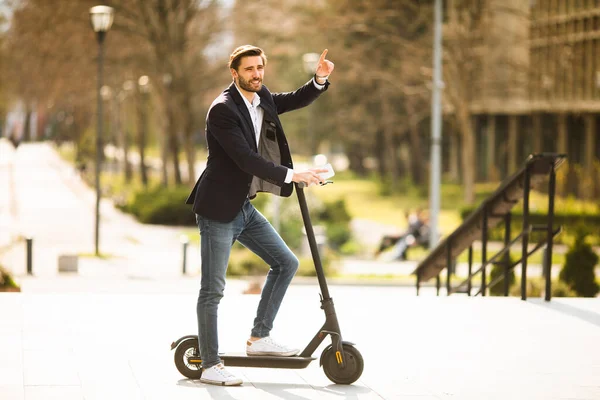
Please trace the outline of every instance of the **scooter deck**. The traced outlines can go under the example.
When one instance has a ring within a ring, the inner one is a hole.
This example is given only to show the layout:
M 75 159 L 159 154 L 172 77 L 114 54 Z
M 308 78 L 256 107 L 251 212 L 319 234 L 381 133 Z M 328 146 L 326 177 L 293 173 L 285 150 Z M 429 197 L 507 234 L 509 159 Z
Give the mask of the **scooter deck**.
M 271 368 L 304 369 L 316 358 L 312 357 L 302 357 L 296 356 L 290 357 L 268 356 L 248 356 L 242 353 L 224 353 L 226 354 L 218 354 L 225 366 L 232 367 L 248 367 Z M 191 357 L 187 359 L 189 363 L 201 362 L 200 357 Z

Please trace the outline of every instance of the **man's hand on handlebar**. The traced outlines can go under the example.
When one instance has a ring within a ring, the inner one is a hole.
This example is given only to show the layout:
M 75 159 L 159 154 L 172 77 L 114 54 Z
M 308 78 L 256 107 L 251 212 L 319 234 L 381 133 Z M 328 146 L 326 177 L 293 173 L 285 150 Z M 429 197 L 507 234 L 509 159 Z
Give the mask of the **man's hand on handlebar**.
M 313 168 L 300 172 L 294 171 L 292 181 L 298 183 L 302 182 L 306 184 L 306 186 L 310 186 L 312 184 L 325 184 L 325 181 L 319 174 L 327 172 L 327 169 L 323 168 Z

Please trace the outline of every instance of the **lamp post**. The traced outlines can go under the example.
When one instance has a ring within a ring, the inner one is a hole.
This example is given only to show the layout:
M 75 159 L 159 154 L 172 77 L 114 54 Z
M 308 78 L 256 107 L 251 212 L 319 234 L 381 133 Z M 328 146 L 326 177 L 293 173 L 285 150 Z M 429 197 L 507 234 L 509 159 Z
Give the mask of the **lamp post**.
M 311 77 L 315 74 L 318 63 L 320 56 L 318 53 L 305 53 L 302 58 L 305 72 Z M 316 152 L 315 145 L 315 135 L 313 131 L 313 112 L 311 107 L 308 111 L 307 126 L 307 131 L 309 142 L 309 149 L 313 156 Z
M 430 193 L 430 241 L 429 245 L 430 249 L 436 248 L 439 238 L 438 224 L 440 205 L 441 167 L 441 143 L 442 139 L 441 134 L 442 127 L 441 90 L 443 88 L 442 71 L 442 0 L 436 0 L 434 11 L 434 41 L 432 105 L 431 148 Z
M 99 236 L 100 200 L 101 196 L 100 185 L 100 173 L 103 149 L 102 146 L 102 122 L 103 118 L 102 107 L 102 98 L 101 91 L 103 84 L 103 61 L 104 53 L 103 45 L 105 37 L 113 22 L 113 8 L 101 5 L 90 8 L 90 17 L 92 26 L 97 35 L 97 39 L 99 47 L 97 87 L 97 124 L 96 147 L 95 174 L 96 197 L 95 216 L 95 255 L 99 256 Z

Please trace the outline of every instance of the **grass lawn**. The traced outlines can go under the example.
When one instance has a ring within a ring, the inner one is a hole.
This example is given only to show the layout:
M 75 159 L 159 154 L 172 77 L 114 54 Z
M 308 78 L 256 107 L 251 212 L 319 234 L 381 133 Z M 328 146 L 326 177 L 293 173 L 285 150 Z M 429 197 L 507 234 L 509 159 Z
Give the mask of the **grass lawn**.
M 346 179 L 336 179 L 334 184 L 325 186 L 321 188 L 311 188 L 316 196 L 325 201 L 331 201 L 339 199 L 345 199 L 349 213 L 354 218 L 366 219 L 385 224 L 394 225 L 400 228 L 406 227 L 405 211 L 412 210 L 419 207 L 427 208 L 427 199 L 420 196 L 416 190 L 411 190 L 407 193 L 384 196 L 380 195 L 380 187 L 378 183 L 372 180 Z M 447 234 L 460 224 L 460 214 L 457 208 L 443 208 L 440 213 L 440 224 L 442 233 Z
M 339 177 L 334 178 L 334 184 L 319 188 L 313 188 L 314 194 L 324 201 L 330 201 L 341 198 L 345 200 L 350 214 L 355 218 L 366 219 L 403 228 L 407 226 L 404 213 L 419 207 L 428 209 L 428 200 L 427 195 L 422 193 L 416 188 L 411 188 L 403 192 L 387 195 L 381 195 L 381 184 L 375 180 L 346 178 L 341 173 Z M 450 233 L 461 224 L 460 210 L 464 207 L 462 187 L 457 184 L 445 184 L 441 186 L 441 208 L 439 218 L 440 234 L 445 235 Z M 499 183 L 481 183 L 476 185 L 476 205 L 480 203 L 499 186 Z M 538 195 L 539 199 L 532 199 L 532 204 L 536 204 L 546 197 Z

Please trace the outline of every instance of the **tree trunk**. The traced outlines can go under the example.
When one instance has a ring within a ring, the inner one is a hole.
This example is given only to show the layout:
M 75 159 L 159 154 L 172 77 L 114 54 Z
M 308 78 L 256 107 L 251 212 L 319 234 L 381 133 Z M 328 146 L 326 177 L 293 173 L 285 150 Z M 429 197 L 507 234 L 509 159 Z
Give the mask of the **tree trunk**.
M 384 96 L 382 100 L 382 113 L 384 120 L 383 137 L 384 149 L 384 153 L 386 160 L 386 174 L 389 178 L 389 188 L 392 193 L 396 191 L 398 186 L 398 164 L 396 144 L 394 138 L 394 133 L 393 118 L 391 118 L 393 114 L 393 110 L 388 96 Z
M 456 183 L 460 182 L 460 160 L 459 156 L 460 150 L 460 142 L 459 132 L 452 130 L 454 131 L 449 132 L 449 143 L 450 147 L 449 152 L 449 173 L 451 181 Z
M 499 175 L 498 170 L 496 164 L 496 119 L 495 115 L 488 115 L 487 136 L 487 173 L 488 171 L 487 178 L 489 180 L 496 181 L 499 179 Z
M 379 175 L 382 180 L 385 180 L 387 173 L 386 157 L 385 144 L 384 134 L 382 130 L 378 130 L 376 133 L 375 149 L 375 153 L 377 158 L 377 168 Z
M 346 152 L 349 160 L 349 169 L 354 172 L 363 177 L 367 175 L 367 171 L 363 163 L 364 151 L 364 146 L 359 143 L 351 143 L 348 148 Z
M 125 182 L 130 183 L 132 178 L 133 173 L 131 164 L 129 160 L 130 135 L 127 129 L 124 129 L 123 134 L 123 150 L 124 166 L 124 170 Z
M 409 132 L 410 154 L 410 166 L 412 182 L 415 185 L 419 186 L 424 183 L 423 180 L 423 172 L 427 169 L 422 155 L 422 151 L 421 138 L 419 130 L 418 120 L 414 117 L 416 113 L 413 107 L 407 106 L 407 110 L 409 117 Z
M 147 169 L 145 163 L 145 152 L 146 142 L 148 123 L 148 109 L 147 111 L 148 103 L 147 94 L 142 93 L 140 96 L 140 101 L 138 111 L 138 116 L 139 120 L 138 127 L 138 141 L 139 161 L 140 175 L 142 183 L 146 188 L 148 186 L 148 182 Z
M 566 114 L 557 114 L 557 131 L 556 152 L 563 154 L 568 154 L 568 141 L 566 127 Z M 561 195 L 566 195 L 568 190 L 567 179 L 563 179 L 562 182 L 557 185 L 557 192 Z M 573 169 L 574 163 L 569 163 L 569 170 Z
M 516 171 L 518 162 L 517 161 L 518 150 L 517 146 L 518 128 L 518 116 L 514 115 L 510 115 L 509 118 L 508 136 L 507 149 L 508 171 L 508 175 L 512 174 Z
M 182 182 L 181 175 L 179 167 L 180 162 L 179 157 L 179 142 L 177 132 L 177 130 L 170 132 L 169 139 L 169 146 L 172 158 L 174 173 L 174 181 L 175 185 L 180 185 Z
M 160 143 L 161 147 L 161 168 L 162 184 L 164 187 L 168 187 L 169 178 L 168 173 L 168 144 L 169 128 L 166 122 L 164 125 Z
M 187 161 L 187 169 L 188 167 L 187 179 L 188 183 L 192 183 L 196 178 L 195 166 L 196 156 L 194 142 L 192 134 L 188 134 L 185 139 L 185 149 Z
M 597 183 L 593 178 L 594 176 L 594 165 L 596 145 L 596 122 L 594 114 L 588 114 L 584 116 L 585 126 L 585 143 L 584 164 L 583 169 L 585 178 L 581 184 L 583 190 L 580 191 L 583 198 L 588 199 L 592 199 Z
M 133 173 L 131 164 L 129 161 L 129 150 L 131 143 L 130 136 L 131 138 L 130 127 L 130 121 L 128 117 L 131 115 L 133 104 L 131 101 L 126 101 L 127 97 L 123 98 L 123 103 L 120 109 L 121 116 L 120 123 L 120 127 L 122 134 L 122 139 L 121 146 L 123 153 L 123 158 L 124 176 L 125 182 L 130 183 L 132 178 Z M 135 108 L 133 114 L 136 115 Z
M 191 104 L 191 93 L 186 89 L 183 101 L 184 105 L 183 110 L 184 110 L 183 119 L 183 134 L 187 164 L 187 182 L 194 182 L 196 178 L 195 165 L 196 159 L 196 155 L 193 137 L 194 121 L 194 116 Z
M 31 115 L 32 113 L 30 104 L 27 102 L 25 102 L 25 112 L 23 124 L 23 132 L 21 141 L 24 142 L 30 142 L 32 138 L 31 137 Z
M 543 152 L 543 148 L 542 125 L 542 117 L 540 113 L 536 113 L 532 115 L 532 122 L 533 138 L 532 151 L 535 153 L 539 153 Z
M 172 162 L 173 172 L 173 181 L 175 185 L 179 185 L 182 183 L 180 167 L 179 151 L 180 151 L 178 136 L 180 119 L 178 121 L 175 110 L 179 107 L 175 92 L 167 99 L 166 119 L 167 129 L 167 136 L 166 140 L 168 144 L 168 151 L 170 154 L 170 161 Z
M 470 114 L 466 107 L 461 106 L 457 111 L 458 126 L 461 132 L 462 153 L 460 158 L 461 162 L 463 178 L 462 180 L 464 191 L 464 202 L 468 205 L 474 204 L 475 200 L 475 173 L 476 169 L 475 136 Z

